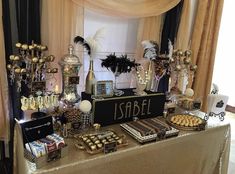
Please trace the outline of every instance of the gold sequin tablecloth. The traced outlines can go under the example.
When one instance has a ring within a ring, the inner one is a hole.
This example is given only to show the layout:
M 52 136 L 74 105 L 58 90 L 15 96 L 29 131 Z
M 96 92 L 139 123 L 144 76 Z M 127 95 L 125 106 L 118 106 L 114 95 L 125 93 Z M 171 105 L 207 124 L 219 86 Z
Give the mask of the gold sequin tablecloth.
M 14 173 L 24 174 L 29 173 L 38 174 L 42 174 L 46 173 L 51 174 L 126 174 L 174 174 L 227 174 L 230 145 L 230 125 L 224 122 L 210 123 L 210 118 L 209 121 L 208 126 L 205 131 L 195 132 L 197 131 L 181 131 L 179 136 L 156 142 L 140 145 L 128 135 L 126 136 L 130 144 L 126 147 L 120 149 L 116 152 L 104 155 L 105 154 L 90 155 L 83 151 L 77 150 L 73 144 L 73 139 L 66 139 L 69 147 L 67 156 L 59 160 L 48 163 L 48 165 L 42 168 L 36 170 L 32 170 L 23 156 L 23 147 L 20 135 L 17 126 L 15 130 L 16 135 L 15 140 L 15 158 Z M 120 133 L 125 133 L 120 129 L 119 125 L 115 125 L 111 128 Z

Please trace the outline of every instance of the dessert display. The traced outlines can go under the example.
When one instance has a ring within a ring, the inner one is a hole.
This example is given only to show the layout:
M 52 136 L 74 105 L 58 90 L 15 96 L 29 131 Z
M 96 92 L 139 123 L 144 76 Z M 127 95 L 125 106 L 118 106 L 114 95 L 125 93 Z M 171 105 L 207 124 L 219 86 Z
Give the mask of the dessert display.
M 177 114 L 179 115 L 175 115 L 167 117 L 167 120 L 169 124 L 178 129 L 185 130 L 203 130 L 205 129 L 206 121 L 203 119 L 194 115 L 184 114 Z
M 154 141 L 166 138 L 173 136 L 177 136 L 179 132 L 180 131 L 170 126 L 164 122 L 156 118 L 152 118 L 150 119 L 146 119 L 135 121 L 130 122 L 128 123 L 120 124 L 120 125 L 123 129 L 139 142 L 142 143 L 151 142 L 149 141 Z
M 129 145 L 128 144 L 125 135 L 120 135 L 115 132 L 112 130 L 106 130 L 108 131 L 99 132 L 95 133 L 85 134 L 79 136 L 75 136 L 77 143 L 76 141 L 75 146 L 79 149 L 87 151 L 90 154 L 95 154 L 99 153 L 104 152 L 105 148 L 105 146 L 111 143 L 117 144 L 116 145 L 117 149 L 118 148 Z

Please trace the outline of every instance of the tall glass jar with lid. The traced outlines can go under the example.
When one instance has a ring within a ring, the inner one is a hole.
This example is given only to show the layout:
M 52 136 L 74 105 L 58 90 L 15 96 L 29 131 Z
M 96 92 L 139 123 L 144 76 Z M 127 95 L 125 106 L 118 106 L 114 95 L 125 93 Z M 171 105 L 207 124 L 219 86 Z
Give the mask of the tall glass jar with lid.
M 79 75 L 78 75 L 80 68 L 82 65 L 79 59 L 74 53 L 74 49 L 72 45 L 69 45 L 68 51 L 70 52 L 62 57 L 60 62 L 59 63 L 61 67 L 62 77 L 63 85 L 62 92 L 60 98 L 63 103 L 68 107 L 70 107 L 74 106 L 75 103 L 79 102 L 81 98 L 79 94 L 78 93 L 77 86 L 79 83 Z

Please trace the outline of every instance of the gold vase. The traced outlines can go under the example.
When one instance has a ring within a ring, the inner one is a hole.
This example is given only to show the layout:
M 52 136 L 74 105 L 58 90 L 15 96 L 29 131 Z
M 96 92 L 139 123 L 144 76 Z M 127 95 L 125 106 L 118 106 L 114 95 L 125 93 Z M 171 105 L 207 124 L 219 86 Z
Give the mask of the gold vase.
M 149 79 L 146 85 L 146 91 L 150 91 L 152 86 L 153 76 L 152 65 L 152 61 L 150 60 L 148 68 L 148 77 Z
M 93 87 L 96 81 L 95 75 L 94 72 L 93 64 L 93 60 L 90 60 L 89 69 L 86 77 L 85 92 L 88 94 L 93 94 Z

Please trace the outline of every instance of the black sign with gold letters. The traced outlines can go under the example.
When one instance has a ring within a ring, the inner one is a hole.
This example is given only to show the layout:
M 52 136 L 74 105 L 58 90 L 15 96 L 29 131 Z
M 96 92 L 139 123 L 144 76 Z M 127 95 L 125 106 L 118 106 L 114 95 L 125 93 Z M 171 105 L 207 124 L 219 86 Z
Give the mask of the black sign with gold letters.
M 78 76 L 70 76 L 69 79 L 69 85 L 79 84 L 80 77 Z
M 126 96 L 122 97 L 108 98 L 101 100 L 93 100 L 93 105 L 94 123 L 98 123 L 102 125 L 100 126 L 105 126 L 113 124 L 127 122 L 127 121 L 131 121 L 136 117 L 140 119 L 153 118 L 151 117 L 163 116 L 164 105 L 165 103 L 166 98 L 164 94 L 162 93 L 154 93 L 144 96 Z
M 34 81 L 36 82 L 32 82 L 32 85 L 31 92 L 35 93 L 33 92 L 41 91 L 41 92 L 45 91 L 46 87 L 46 81 Z

